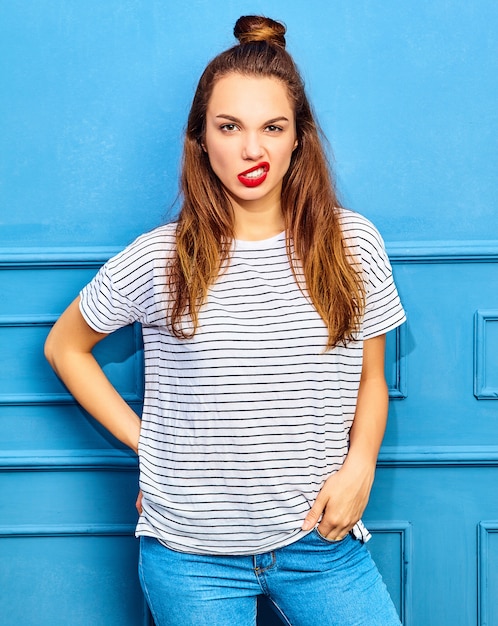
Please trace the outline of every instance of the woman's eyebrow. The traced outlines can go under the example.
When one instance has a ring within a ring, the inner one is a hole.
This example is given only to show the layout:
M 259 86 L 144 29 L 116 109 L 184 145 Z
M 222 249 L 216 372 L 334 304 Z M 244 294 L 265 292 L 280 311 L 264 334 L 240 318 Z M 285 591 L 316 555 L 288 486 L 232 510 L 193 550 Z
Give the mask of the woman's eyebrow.
M 228 120 L 235 123 L 242 124 L 242 121 L 236 117 L 228 114 L 216 114 L 216 119 L 220 118 Z M 288 118 L 284 116 L 278 116 L 280 117 L 273 118 L 264 122 L 264 125 L 269 125 L 284 121 L 285 122 L 289 122 Z
M 216 115 L 216 119 L 220 118 L 229 120 L 236 123 L 242 123 L 240 122 L 242 121 L 237 118 L 228 114 L 218 114 L 220 115 Z

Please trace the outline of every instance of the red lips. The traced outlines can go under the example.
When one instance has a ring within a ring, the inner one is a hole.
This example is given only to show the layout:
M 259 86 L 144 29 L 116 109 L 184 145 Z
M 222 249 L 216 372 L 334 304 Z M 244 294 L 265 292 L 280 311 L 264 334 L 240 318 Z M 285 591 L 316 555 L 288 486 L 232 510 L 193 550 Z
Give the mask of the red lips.
M 247 187 L 256 187 L 263 183 L 267 176 L 270 166 L 268 162 L 262 162 L 251 168 L 237 175 L 237 177 L 240 182 Z M 259 171 L 260 169 L 260 173 L 256 173 Z

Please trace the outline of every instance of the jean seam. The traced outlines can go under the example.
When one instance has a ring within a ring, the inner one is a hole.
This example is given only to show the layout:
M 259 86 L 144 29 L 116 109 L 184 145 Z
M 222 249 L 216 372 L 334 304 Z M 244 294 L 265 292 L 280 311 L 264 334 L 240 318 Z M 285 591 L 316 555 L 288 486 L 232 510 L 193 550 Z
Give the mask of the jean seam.
M 292 624 L 275 600 L 272 599 L 270 595 L 267 595 L 268 600 L 272 603 L 276 610 L 277 610 L 278 614 L 287 626 L 292 626 Z
M 268 566 L 262 567 L 257 566 L 255 565 L 253 569 L 257 576 L 259 576 L 259 574 L 264 574 L 268 571 L 275 568 L 276 564 L 276 556 L 275 552 L 271 552 L 271 562 Z
M 145 575 L 143 566 L 142 557 L 143 542 L 141 537 L 141 544 L 139 554 L 139 561 L 138 563 L 139 575 L 142 585 L 142 589 L 150 611 L 152 615 L 154 623 L 158 623 L 157 617 L 154 611 L 150 595 L 147 586 L 145 579 Z

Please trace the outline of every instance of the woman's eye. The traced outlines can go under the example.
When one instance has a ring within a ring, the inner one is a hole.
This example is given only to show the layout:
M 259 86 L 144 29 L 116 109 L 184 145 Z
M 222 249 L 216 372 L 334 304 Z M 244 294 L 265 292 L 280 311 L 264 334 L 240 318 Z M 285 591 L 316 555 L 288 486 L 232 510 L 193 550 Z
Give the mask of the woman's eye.
M 237 128 L 237 126 L 235 124 L 231 123 L 227 124 L 222 124 L 224 125 L 220 126 L 220 130 L 224 131 L 225 132 L 234 132 Z
M 282 128 L 278 126 L 272 125 L 270 125 L 266 127 L 266 130 L 273 133 L 282 131 Z

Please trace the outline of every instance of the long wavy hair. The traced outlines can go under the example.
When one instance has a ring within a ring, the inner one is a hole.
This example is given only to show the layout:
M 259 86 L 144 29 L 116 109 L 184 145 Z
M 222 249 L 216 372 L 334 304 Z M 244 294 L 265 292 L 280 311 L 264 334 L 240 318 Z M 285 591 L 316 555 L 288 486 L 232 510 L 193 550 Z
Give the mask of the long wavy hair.
M 237 21 L 234 32 L 240 43 L 221 53 L 210 62 L 201 77 L 195 93 L 185 134 L 181 181 L 182 203 L 176 227 L 176 250 L 170 266 L 169 283 L 171 298 L 169 317 L 172 333 L 179 338 L 187 339 L 194 335 L 199 323 L 199 310 L 206 299 L 209 287 L 214 283 L 229 260 L 231 246 L 234 236 L 234 221 L 231 203 L 220 181 L 211 168 L 208 156 L 203 148 L 207 106 L 216 81 L 231 73 L 277 79 L 285 85 L 294 108 L 298 143 L 283 181 L 281 203 L 286 230 L 287 252 L 296 281 L 307 295 L 328 329 L 327 349 L 354 339 L 364 308 L 364 286 L 358 266 L 345 246 L 338 216 L 339 203 L 320 137 L 321 133 L 315 120 L 299 73 L 293 60 L 285 48 L 285 25 L 268 18 L 256 16 L 244 16 Z

